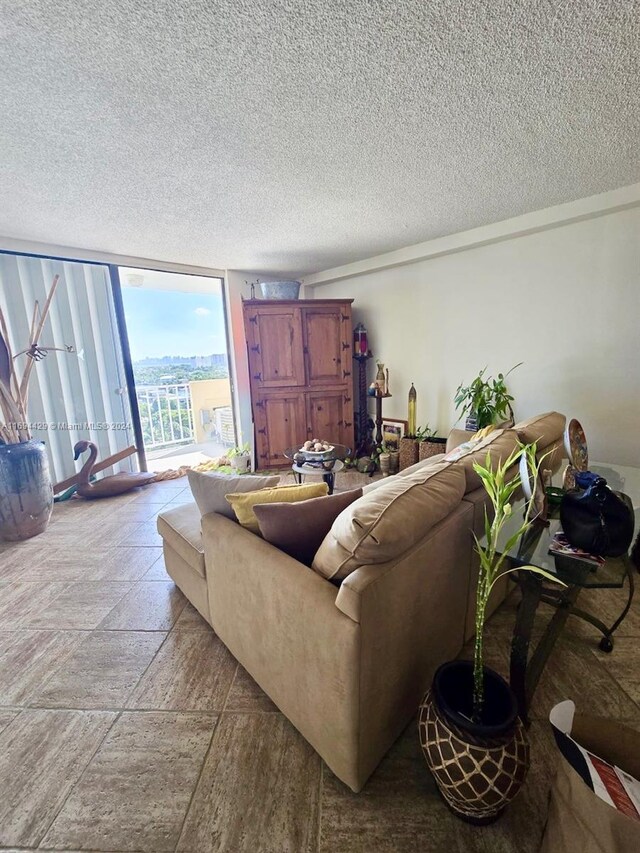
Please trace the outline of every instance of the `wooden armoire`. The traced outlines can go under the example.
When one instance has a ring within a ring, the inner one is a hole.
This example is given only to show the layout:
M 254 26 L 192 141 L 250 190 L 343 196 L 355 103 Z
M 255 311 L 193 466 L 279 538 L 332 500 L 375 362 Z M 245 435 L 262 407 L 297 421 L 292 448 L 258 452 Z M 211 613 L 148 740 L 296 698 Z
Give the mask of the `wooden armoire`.
M 353 384 L 351 300 L 246 300 L 243 306 L 250 375 L 257 469 L 287 466 L 292 463 L 283 456 L 285 449 L 301 445 L 306 439 L 314 437 L 353 447 L 354 438 L 353 407 Z

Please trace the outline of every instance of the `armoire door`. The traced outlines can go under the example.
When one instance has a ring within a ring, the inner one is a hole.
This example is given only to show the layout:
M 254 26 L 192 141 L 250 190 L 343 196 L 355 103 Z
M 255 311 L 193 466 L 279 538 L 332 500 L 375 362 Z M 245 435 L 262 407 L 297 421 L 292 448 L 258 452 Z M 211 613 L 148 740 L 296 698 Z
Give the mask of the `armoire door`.
M 340 305 L 327 305 L 317 307 L 305 307 L 302 312 L 302 326 L 307 378 L 308 385 L 324 385 L 344 383 L 351 375 L 352 368 L 350 306 Z
M 257 396 L 255 403 L 255 422 L 257 469 L 291 464 L 284 456 L 284 451 L 289 448 L 303 445 L 307 437 L 307 422 L 304 401 L 302 394 L 283 392 Z
M 353 444 L 353 425 L 351 421 L 351 403 L 350 396 L 343 390 L 319 390 L 306 393 L 307 409 L 307 420 L 310 431 L 309 438 L 313 437 L 333 443 L 345 444 L 351 448 Z
M 301 309 L 288 305 L 279 306 L 260 306 L 259 310 L 245 309 L 245 329 L 248 343 L 249 365 L 253 388 L 273 388 L 305 385 L 305 375 L 303 354 Z

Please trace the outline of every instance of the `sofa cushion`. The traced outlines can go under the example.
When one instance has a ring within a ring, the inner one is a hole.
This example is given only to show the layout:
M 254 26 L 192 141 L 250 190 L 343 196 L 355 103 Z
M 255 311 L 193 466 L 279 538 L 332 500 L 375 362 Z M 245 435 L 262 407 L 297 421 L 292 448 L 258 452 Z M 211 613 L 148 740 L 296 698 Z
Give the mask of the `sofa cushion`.
M 444 459 L 444 454 L 438 454 L 422 460 L 409 466 L 393 476 L 403 477 L 433 466 L 439 465 Z M 362 487 L 363 494 L 366 494 L 382 486 L 387 482 L 387 478 L 378 478 L 373 480 L 369 483 Z
M 462 469 L 446 463 L 426 467 L 407 476 L 395 476 L 386 480 L 383 485 L 354 502 L 338 516 L 321 545 L 312 563 L 312 568 L 328 579 L 342 579 L 362 565 L 385 563 L 401 555 L 427 534 L 429 530 L 459 504 L 465 491 L 465 477 Z
M 484 465 L 488 452 L 494 465 L 501 458 L 504 462 L 512 452 L 516 449 L 518 441 L 517 435 L 513 429 L 500 429 L 493 432 L 484 439 L 468 448 L 453 464 L 464 471 L 466 482 L 465 494 L 474 490 L 482 484 L 482 480 L 473 468 L 473 463 L 478 462 Z
M 238 493 L 232 493 L 225 496 L 231 506 L 239 523 L 254 533 L 260 535 L 259 524 L 253 508 L 256 504 L 277 502 L 292 503 L 317 497 L 326 496 L 329 488 L 325 482 L 299 485 L 288 485 L 275 488 L 264 488 L 257 491 Z
M 412 474 L 415 472 L 420 471 L 431 466 L 438 466 L 444 459 L 444 453 L 440 453 L 419 461 L 411 465 L 399 472 L 399 476 L 407 476 Z
M 329 496 L 318 497 L 294 503 L 281 503 L 255 504 L 253 509 L 258 521 L 261 533 L 264 539 L 305 565 L 310 566 L 317 551 L 336 517 L 353 502 L 362 496 L 362 488 L 338 493 Z
M 249 475 L 232 475 L 215 472 L 199 472 L 189 469 L 187 476 L 192 493 L 202 516 L 212 512 L 217 512 L 235 521 L 233 509 L 225 499 L 226 495 L 232 493 L 237 494 L 243 492 L 254 491 L 264 488 L 276 487 L 280 479 L 278 475 L 261 476 Z
M 196 503 L 189 503 L 160 513 L 157 518 L 157 530 L 170 547 L 190 566 L 202 577 L 205 578 L 205 570 L 204 549 L 201 531 L 201 515 Z
M 562 437 L 566 422 L 566 417 L 560 413 L 552 411 L 520 422 L 513 427 L 522 443 L 528 444 L 536 442 L 538 450 L 544 449 Z

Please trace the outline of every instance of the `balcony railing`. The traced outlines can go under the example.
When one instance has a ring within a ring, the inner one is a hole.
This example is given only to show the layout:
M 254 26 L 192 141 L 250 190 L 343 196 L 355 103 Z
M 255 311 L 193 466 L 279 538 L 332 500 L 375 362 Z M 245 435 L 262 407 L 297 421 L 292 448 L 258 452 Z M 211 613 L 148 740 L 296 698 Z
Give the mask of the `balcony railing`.
M 188 384 L 159 385 L 147 385 L 137 386 L 137 396 L 144 441 L 145 449 L 159 448 L 188 443 L 195 441 L 195 435 L 190 388 Z

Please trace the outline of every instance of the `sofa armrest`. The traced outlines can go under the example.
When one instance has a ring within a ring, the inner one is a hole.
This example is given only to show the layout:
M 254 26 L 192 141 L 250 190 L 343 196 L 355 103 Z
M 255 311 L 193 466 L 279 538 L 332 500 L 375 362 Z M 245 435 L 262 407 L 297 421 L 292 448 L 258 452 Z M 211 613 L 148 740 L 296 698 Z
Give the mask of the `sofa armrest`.
M 307 738 L 338 776 L 355 790 L 359 790 L 366 778 L 358 774 L 359 681 L 360 627 L 335 607 L 336 587 L 307 567 L 229 519 L 212 514 L 202 518 L 205 556 L 214 551 L 214 558 L 207 563 L 207 580 L 213 628 L 231 652 L 289 719 Z

